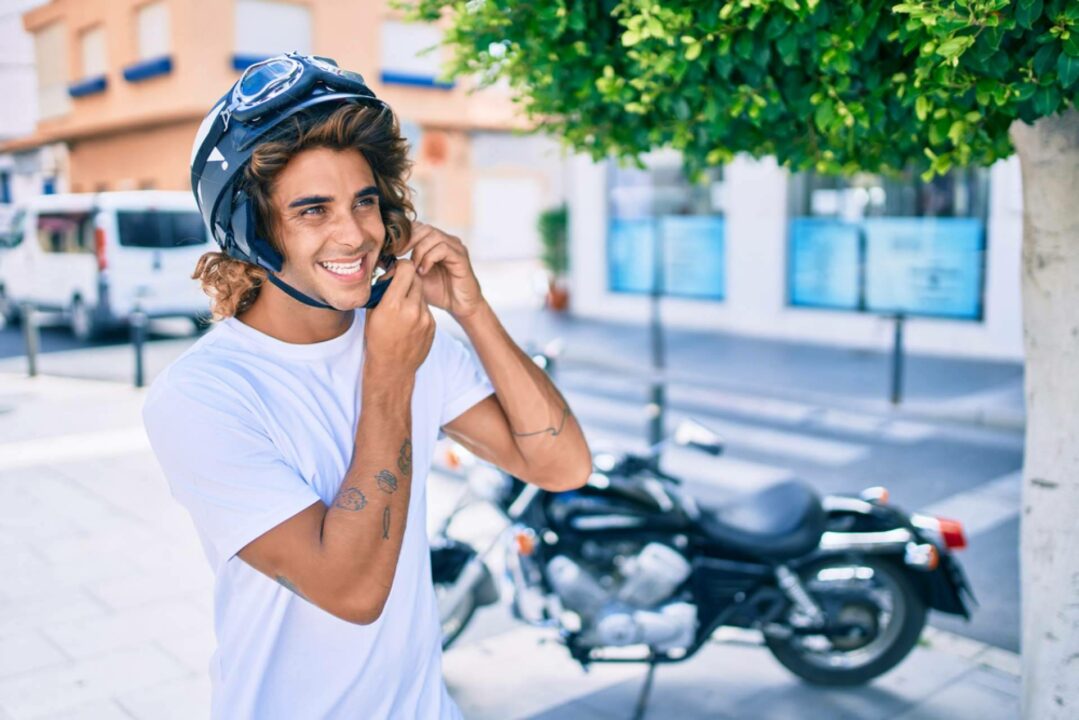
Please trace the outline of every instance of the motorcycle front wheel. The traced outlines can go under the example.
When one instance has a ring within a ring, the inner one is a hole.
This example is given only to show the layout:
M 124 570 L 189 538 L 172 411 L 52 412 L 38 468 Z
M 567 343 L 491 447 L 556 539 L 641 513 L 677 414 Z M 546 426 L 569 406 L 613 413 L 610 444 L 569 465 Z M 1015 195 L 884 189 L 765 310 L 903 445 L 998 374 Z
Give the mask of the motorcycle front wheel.
M 476 597 L 475 590 L 468 593 L 457 606 L 444 612 L 442 607 L 445 598 L 453 584 L 450 583 L 436 582 L 434 586 L 436 597 L 439 603 L 442 635 L 442 648 L 444 652 L 457 639 L 469 623 L 478 605 Z
M 766 633 L 765 644 L 780 663 L 794 674 L 811 683 L 828 686 L 851 686 L 864 684 L 893 668 L 907 656 L 917 642 L 925 625 L 927 612 L 925 602 L 904 568 L 885 559 L 861 558 L 852 563 L 849 559 L 816 562 L 798 571 L 805 588 L 822 609 L 836 631 L 817 634 L 794 634 L 787 637 Z

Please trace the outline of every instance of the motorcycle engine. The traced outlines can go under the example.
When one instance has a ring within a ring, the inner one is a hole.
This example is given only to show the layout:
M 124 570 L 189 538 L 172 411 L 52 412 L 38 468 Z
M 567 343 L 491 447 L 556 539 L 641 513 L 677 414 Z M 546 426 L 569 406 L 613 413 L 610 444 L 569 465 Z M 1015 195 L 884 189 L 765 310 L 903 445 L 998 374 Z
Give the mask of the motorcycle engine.
M 615 553 L 610 547 L 587 542 L 582 551 L 582 559 L 590 568 L 564 555 L 554 556 L 547 565 L 548 577 L 564 608 L 574 611 L 581 619 L 580 644 L 591 647 L 645 644 L 657 651 L 688 647 L 693 641 L 697 625 L 696 608 L 693 604 L 671 600 L 674 593 L 691 572 L 690 565 L 680 553 L 665 544 L 652 541 L 632 554 Z

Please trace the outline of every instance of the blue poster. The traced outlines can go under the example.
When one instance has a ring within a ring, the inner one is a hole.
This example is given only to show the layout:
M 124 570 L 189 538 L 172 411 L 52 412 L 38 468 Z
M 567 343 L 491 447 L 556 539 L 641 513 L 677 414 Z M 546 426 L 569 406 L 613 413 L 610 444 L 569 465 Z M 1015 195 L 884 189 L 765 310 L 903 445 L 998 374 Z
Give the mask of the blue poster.
M 608 240 L 608 261 L 609 289 L 618 292 L 651 293 L 653 284 L 656 235 L 663 239 L 664 272 L 662 280 L 664 295 L 721 300 L 725 294 L 725 229 L 723 217 L 709 216 L 663 216 L 656 218 L 630 219 L 612 218 L 609 225 Z
M 822 218 L 795 218 L 790 223 L 789 293 L 791 305 L 851 310 L 860 310 L 860 267 L 859 228 L 857 224 Z
M 921 218 L 870 218 L 864 222 L 866 236 L 866 305 L 868 310 L 878 313 L 899 313 L 981 320 L 984 253 L 984 227 L 980 220 L 972 218 Z

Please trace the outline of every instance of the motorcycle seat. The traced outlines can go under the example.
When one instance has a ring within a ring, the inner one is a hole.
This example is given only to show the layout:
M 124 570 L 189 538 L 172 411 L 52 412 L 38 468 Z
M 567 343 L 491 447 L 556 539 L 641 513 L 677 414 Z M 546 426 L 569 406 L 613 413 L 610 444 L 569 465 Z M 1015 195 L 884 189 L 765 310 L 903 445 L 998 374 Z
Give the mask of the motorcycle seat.
M 753 557 L 776 560 L 783 560 L 806 555 L 818 545 L 825 526 L 825 516 L 819 496 L 812 488 L 801 482 L 792 480 L 778 483 L 756 492 L 741 496 L 718 505 L 701 505 L 700 527 L 711 540 L 723 546 Z

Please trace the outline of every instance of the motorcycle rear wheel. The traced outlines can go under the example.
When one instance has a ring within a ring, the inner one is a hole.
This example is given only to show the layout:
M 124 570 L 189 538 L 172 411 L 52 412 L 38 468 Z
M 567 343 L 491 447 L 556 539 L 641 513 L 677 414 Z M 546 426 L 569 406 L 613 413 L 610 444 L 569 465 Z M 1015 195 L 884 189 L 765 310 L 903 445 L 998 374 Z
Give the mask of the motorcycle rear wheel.
M 798 573 L 810 594 L 818 603 L 835 611 L 836 601 L 828 602 L 827 591 L 822 592 L 818 581 L 821 570 L 852 568 L 869 568 L 874 582 L 889 597 L 890 608 L 883 609 L 869 601 L 859 602 L 855 597 L 840 601 L 839 615 L 848 622 L 867 619 L 875 609 L 879 611 L 877 617 L 869 622 L 874 636 L 862 644 L 849 638 L 795 635 L 787 638 L 766 635 L 765 643 L 777 660 L 791 672 L 810 683 L 825 686 L 854 686 L 864 684 L 892 669 L 908 655 L 918 640 L 926 622 L 927 610 L 925 601 L 903 568 L 894 563 L 874 558 L 863 558 L 855 562 L 822 561 L 803 568 Z M 806 645 L 809 638 L 821 639 L 831 646 L 824 651 L 815 651 Z

